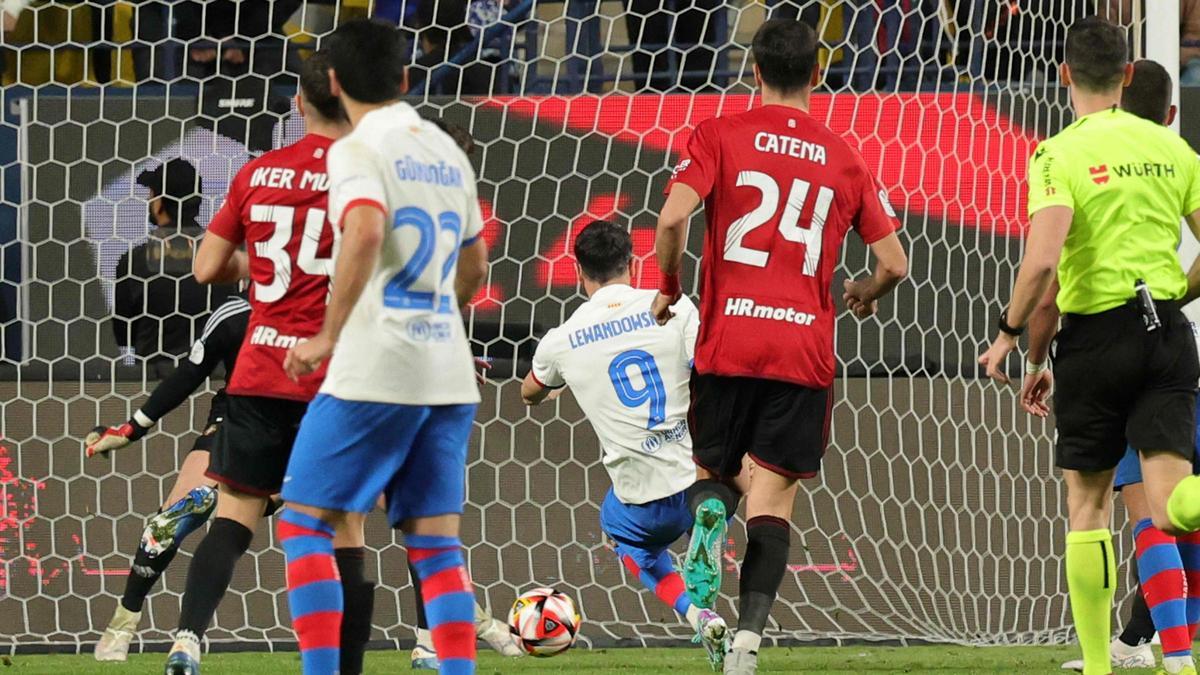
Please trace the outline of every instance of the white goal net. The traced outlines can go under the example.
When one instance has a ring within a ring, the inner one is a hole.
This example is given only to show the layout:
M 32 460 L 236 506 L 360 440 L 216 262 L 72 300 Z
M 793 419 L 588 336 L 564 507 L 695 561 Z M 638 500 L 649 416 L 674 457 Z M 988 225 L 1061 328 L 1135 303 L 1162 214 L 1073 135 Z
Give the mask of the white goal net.
M 395 2 L 243 2 L 235 3 L 34 2 L 0 44 L 4 86 L 0 93 L 0 411 L 0 650 L 80 649 L 94 641 L 112 613 L 146 518 L 157 510 L 207 414 L 208 391 L 168 417 L 148 439 L 108 458 L 84 459 L 80 438 L 94 425 L 122 423 L 156 384 L 151 354 L 121 355 L 112 331 L 117 259 L 147 238 L 146 193 L 134 180 L 140 171 L 179 156 L 195 164 L 204 182 L 200 224 L 218 207 L 233 173 L 252 155 L 298 137 L 301 122 L 289 112 L 294 70 L 322 32 L 369 11 L 407 22 L 448 21 L 454 30 L 416 29 L 426 65 L 412 99 L 423 111 L 471 130 L 492 256 L 491 276 L 467 318 L 477 353 L 497 359 L 472 438 L 463 538 L 481 603 L 502 616 L 521 589 L 553 584 L 577 600 L 584 616 L 583 642 L 595 646 L 678 642 L 691 636 L 669 609 L 627 577 L 599 529 L 598 508 L 609 485 L 594 435 L 571 396 L 529 412 L 520 401 L 518 382 L 538 337 L 582 302 L 569 249 L 575 232 L 593 217 L 630 227 L 641 264 L 638 284 L 656 284 L 652 231 L 664 184 L 695 123 L 754 105 L 748 47 L 753 32 L 769 12 L 797 15 L 819 27 L 826 82 L 814 97 L 812 112 L 859 147 L 903 219 L 912 275 L 871 321 L 839 320 L 837 347 L 840 363 L 831 441 L 821 478 L 805 482 L 796 505 L 789 566 L 769 628 L 769 639 L 786 642 L 847 639 L 1039 644 L 1068 638 L 1069 617 L 1060 560 L 1066 525 L 1048 428 L 1018 412 L 1013 394 L 981 380 L 974 359 L 991 334 L 1022 249 L 1026 161 L 1035 143 L 1071 118 L 1055 74 L 1067 25 L 1095 9 L 1087 0 L 1028 3 L 928 0 L 779 3 L 707 0 Z M 264 523 L 208 633 L 214 648 L 272 648 L 290 642 L 282 555 Z M 402 548 L 380 517 L 369 523 L 369 575 L 378 580 L 374 640 L 410 643 L 413 600 Z M 166 641 L 176 622 L 193 536 L 150 600 L 135 649 Z M 684 285 L 693 292 L 703 224 L 695 218 Z M 867 269 L 865 248 L 851 240 L 839 279 Z M 732 616 L 738 569 L 731 557 L 719 609 Z M 734 525 L 729 551 L 743 550 L 743 529 Z

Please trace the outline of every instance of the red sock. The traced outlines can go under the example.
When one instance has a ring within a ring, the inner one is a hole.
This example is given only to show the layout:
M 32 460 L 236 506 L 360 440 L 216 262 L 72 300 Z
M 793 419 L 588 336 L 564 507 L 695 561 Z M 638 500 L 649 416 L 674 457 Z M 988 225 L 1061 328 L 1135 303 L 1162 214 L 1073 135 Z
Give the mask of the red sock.
M 1190 639 L 1194 642 L 1200 622 L 1200 532 L 1195 532 L 1177 537 L 1177 544 L 1183 564 L 1186 580 L 1186 610 Z
M 287 509 L 280 516 L 276 531 L 287 562 L 286 577 L 290 610 L 300 649 L 303 673 L 310 674 L 337 673 L 340 661 L 340 634 L 343 615 L 343 594 L 332 541 L 333 528 L 323 521 L 312 516 Z
M 1185 592 L 1185 580 L 1180 551 L 1175 538 L 1154 527 L 1149 518 L 1136 523 L 1134 530 L 1137 551 L 1138 571 L 1145 599 L 1161 641 L 1164 658 L 1191 655 L 1191 643 L 1186 617 Z

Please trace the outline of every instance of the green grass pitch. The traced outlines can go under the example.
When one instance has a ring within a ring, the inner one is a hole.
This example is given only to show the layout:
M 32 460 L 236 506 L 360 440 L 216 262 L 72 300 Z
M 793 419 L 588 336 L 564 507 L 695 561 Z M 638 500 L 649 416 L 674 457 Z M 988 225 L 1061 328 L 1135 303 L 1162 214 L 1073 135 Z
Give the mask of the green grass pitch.
M 765 648 L 760 661 L 760 673 L 1032 673 L 1061 674 L 1060 663 L 1078 656 L 1075 647 L 959 647 L 955 646 L 877 647 L 854 647 Z M 627 648 L 602 650 L 576 649 L 562 656 L 546 659 L 523 658 L 508 661 L 489 652 L 480 654 L 479 675 L 533 672 L 551 672 L 589 675 L 637 673 L 658 674 L 709 673 L 702 649 L 643 649 Z M 165 654 L 134 655 L 127 664 L 99 664 L 89 656 L 18 656 L 0 658 L 0 675 L 53 674 L 159 675 Z M 296 653 L 258 654 L 209 654 L 202 663 L 203 675 L 299 673 L 299 659 Z M 371 651 L 366 655 L 367 674 L 410 672 L 408 652 Z

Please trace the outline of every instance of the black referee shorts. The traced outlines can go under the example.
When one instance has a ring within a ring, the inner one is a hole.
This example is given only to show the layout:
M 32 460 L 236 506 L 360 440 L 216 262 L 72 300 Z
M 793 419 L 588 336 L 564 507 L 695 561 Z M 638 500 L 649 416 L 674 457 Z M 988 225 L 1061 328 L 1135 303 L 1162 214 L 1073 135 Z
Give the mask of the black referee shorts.
M 1059 468 L 1083 471 L 1102 471 L 1116 467 L 1129 445 L 1138 450 L 1169 450 L 1191 460 L 1195 452 L 1196 401 L 1200 367 L 1193 327 L 1181 311 L 1179 302 L 1159 302 L 1158 313 L 1163 326 L 1147 333 L 1139 310 L 1131 304 L 1092 315 L 1066 315 L 1052 351 L 1056 388 L 1054 402 L 1057 434 L 1056 463 Z

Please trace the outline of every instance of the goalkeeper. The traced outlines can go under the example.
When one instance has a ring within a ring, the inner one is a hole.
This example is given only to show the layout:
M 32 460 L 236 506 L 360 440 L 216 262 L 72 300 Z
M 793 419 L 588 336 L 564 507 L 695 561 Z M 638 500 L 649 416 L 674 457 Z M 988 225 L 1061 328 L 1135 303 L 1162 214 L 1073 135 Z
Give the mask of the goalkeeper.
M 1130 448 L 1117 466 L 1113 488 L 1121 492 L 1135 537 L 1135 559 L 1140 582 L 1130 618 L 1122 634 L 1113 640 L 1110 646 L 1113 665 L 1122 668 L 1153 668 L 1156 664 L 1150 641 L 1157 627 L 1166 657 L 1185 655 L 1190 647 L 1200 613 L 1200 583 L 1184 584 L 1187 576 L 1200 581 L 1200 533 L 1173 538 L 1154 527 L 1146 498 L 1138 455 Z M 1172 87 L 1170 76 L 1160 64 L 1149 60 L 1140 60 L 1134 64 L 1133 78 L 1122 94 L 1121 107 L 1128 112 L 1156 123 L 1170 125 L 1177 110 L 1171 105 Z M 1053 327 L 1039 331 L 1036 324 L 1044 315 L 1052 325 L 1058 316 L 1053 305 L 1056 286 L 1031 321 L 1031 337 L 1048 337 Z M 1031 342 L 1030 352 L 1042 354 L 1048 352 L 1048 345 Z M 1065 662 L 1063 669 L 1083 670 L 1083 661 Z M 1027 388 L 1031 391 L 1037 380 L 1051 378 L 1050 371 L 1042 371 Z M 1027 411 L 1040 416 L 1045 415 L 1043 410 L 1027 404 Z
M 1071 608 L 1087 674 L 1111 673 L 1110 616 L 1116 577 L 1110 526 L 1114 470 L 1130 445 L 1139 452 L 1151 524 L 1167 535 L 1182 535 L 1200 529 L 1200 478 L 1191 476 L 1200 360 L 1191 327 L 1181 310 L 1184 300 L 1200 291 L 1200 278 L 1189 282 L 1177 259 L 1181 217 L 1186 216 L 1193 231 L 1200 234 L 1200 162 L 1183 138 L 1163 127 L 1119 109 L 1123 87 L 1133 75 L 1124 30 L 1094 16 L 1075 22 L 1068 31 L 1061 80 L 1068 85 L 1078 120 L 1039 145 L 1031 160 L 1029 174 L 1030 234 L 1007 312 L 1000 315 L 997 338 L 980 360 L 992 378 L 1005 383 L 1004 361 L 1058 274 L 1057 308 L 1065 317 L 1055 345 L 1056 464 L 1064 471 L 1069 516 L 1065 563 Z M 1022 395 L 1023 406 L 1045 413 L 1051 377 L 1045 374 L 1046 345 L 1057 318 L 1053 307 L 1034 322 L 1034 335 Z M 1189 650 L 1163 658 L 1167 673 L 1196 673 Z
M 170 493 L 159 512 L 148 521 L 135 555 L 122 597 L 93 652 L 97 661 L 125 661 L 131 641 L 138 626 L 146 596 L 174 558 L 183 539 L 206 521 L 215 508 L 217 497 L 213 482 L 205 477 L 212 440 L 225 415 L 225 393 L 222 387 L 212 399 L 207 424 L 185 459 Z M 186 360 L 182 361 L 173 373 L 159 383 L 143 406 L 124 424 L 113 427 L 96 427 L 85 439 L 86 455 L 90 457 L 123 448 L 145 436 L 159 420 L 190 397 L 220 364 L 231 373 L 248 325 L 250 306 L 242 297 L 233 297 L 212 312 Z

